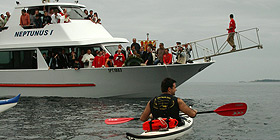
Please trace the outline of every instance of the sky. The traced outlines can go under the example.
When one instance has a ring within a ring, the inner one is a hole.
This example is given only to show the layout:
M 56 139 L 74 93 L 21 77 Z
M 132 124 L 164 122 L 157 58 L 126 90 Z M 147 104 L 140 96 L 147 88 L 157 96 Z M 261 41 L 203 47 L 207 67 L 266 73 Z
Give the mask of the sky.
M 102 21 L 103 26 L 115 37 L 120 37 L 128 39 L 130 43 L 125 45 L 130 45 L 132 38 L 136 38 L 140 40 L 146 39 L 146 34 L 150 33 L 150 39 L 158 40 L 158 45 L 161 41 L 167 46 L 175 45 L 176 40 L 185 43 L 227 33 L 226 29 L 229 23 L 229 14 L 234 14 L 237 27 L 236 31 L 258 27 L 260 38 L 263 49 L 253 49 L 246 51 L 215 57 L 213 59 L 215 63 L 189 80 L 191 82 L 229 82 L 250 81 L 258 79 L 280 79 L 280 64 L 279 60 L 280 46 L 280 29 L 279 25 L 280 21 L 279 15 L 280 11 L 280 0 L 233 0 L 177 0 L 89 0 L 79 0 L 79 3 L 87 6 L 87 9 L 97 11 Z M 0 13 L 5 13 L 7 10 L 12 12 L 16 2 L 12 0 L 1 0 Z M 42 0 L 17 0 L 23 3 L 38 3 Z M 59 0 L 62 2 L 72 2 L 75 0 Z M 230 50 L 230 46 L 226 49 Z

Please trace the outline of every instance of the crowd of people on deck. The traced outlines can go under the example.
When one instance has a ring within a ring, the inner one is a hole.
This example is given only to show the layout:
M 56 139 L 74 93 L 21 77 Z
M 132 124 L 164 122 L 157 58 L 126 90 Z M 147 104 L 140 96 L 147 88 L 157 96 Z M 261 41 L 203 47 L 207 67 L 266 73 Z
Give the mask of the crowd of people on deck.
M 59 12 L 59 10 L 57 9 L 50 9 L 49 13 L 45 10 L 43 10 L 43 13 L 45 14 L 41 14 L 38 9 L 34 10 L 30 10 L 26 11 L 27 10 L 23 9 L 21 11 L 20 24 L 18 24 L 24 28 L 43 28 L 45 25 L 63 23 L 67 23 L 71 21 L 69 16 L 67 12 L 67 9 L 63 9 L 63 12 Z
M 22 9 L 21 12 L 20 21 L 19 25 L 26 29 L 35 28 L 42 28 L 45 26 L 50 24 L 67 23 L 71 22 L 69 14 L 67 12 L 67 8 L 63 9 L 63 12 L 60 12 L 57 8 L 51 9 L 50 8 L 49 12 L 45 10 L 45 7 L 42 12 L 37 9 L 33 10 L 35 9 L 28 10 Z M 88 12 L 86 9 L 84 11 L 85 15 L 84 19 L 90 20 L 94 23 L 99 24 L 101 24 L 101 18 L 98 18 L 98 14 L 92 10 L 90 10 L 89 14 Z M 0 31 L 2 31 L 5 26 L 7 22 L 11 16 L 9 12 L 6 12 L 6 15 L 2 14 L 0 16 Z
M 99 24 L 101 24 L 101 18 L 99 18 L 97 12 L 94 12 L 93 14 L 93 10 L 90 10 L 89 13 L 87 9 L 84 10 L 85 15 L 84 19 L 86 19 L 90 20 L 94 23 Z
M 47 53 L 43 53 L 43 56 L 47 63 L 50 69 L 58 69 L 73 68 L 77 70 L 81 68 L 94 68 L 115 67 L 123 67 L 126 59 L 128 59 L 131 57 L 137 57 L 142 61 L 142 65 L 161 65 L 180 64 L 193 63 L 190 59 L 191 56 L 190 53 L 192 49 L 191 45 L 188 44 L 182 45 L 179 41 L 175 47 L 171 47 L 171 53 L 169 48 L 164 48 L 164 44 L 162 43 L 159 44 L 159 48 L 156 50 L 152 44 L 148 44 L 148 46 L 145 51 L 144 46 L 140 46 L 134 37 L 133 43 L 124 50 L 123 46 L 120 44 L 118 47 L 117 51 L 113 52 L 116 53 L 111 55 L 104 50 L 97 50 L 93 52 L 91 49 L 86 50 L 81 50 L 81 54 L 79 57 L 73 48 L 71 48 L 71 52 L 67 54 L 63 48 L 61 52 L 49 52 L 47 57 Z

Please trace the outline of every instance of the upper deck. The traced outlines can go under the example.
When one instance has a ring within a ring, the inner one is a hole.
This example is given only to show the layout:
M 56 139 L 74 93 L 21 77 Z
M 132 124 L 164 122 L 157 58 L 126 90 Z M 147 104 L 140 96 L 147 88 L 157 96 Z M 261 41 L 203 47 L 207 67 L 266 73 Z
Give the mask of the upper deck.
M 16 6 L 14 10 L 10 19 L 5 26 L 7 29 L 0 32 L 0 49 L 12 49 L 31 48 L 42 47 L 65 46 L 78 46 L 94 44 L 119 43 L 125 43 L 129 40 L 122 38 L 116 38 L 112 37 L 110 33 L 100 24 L 96 24 L 88 20 L 84 19 L 85 15 L 81 9 L 86 7 L 84 5 L 73 3 L 40 3 L 42 4 L 26 5 L 20 5 Z M 32 10 L 38 9 L 41 14 L 44 10 L 48 11 L 55 8 L 57 8 L 60 12 L 66 7 L 71 21 L 68 23 L 51 24 L 47 25 L 42 28 L 23 29 L 19 24 L 20 22 L 21 9 Z

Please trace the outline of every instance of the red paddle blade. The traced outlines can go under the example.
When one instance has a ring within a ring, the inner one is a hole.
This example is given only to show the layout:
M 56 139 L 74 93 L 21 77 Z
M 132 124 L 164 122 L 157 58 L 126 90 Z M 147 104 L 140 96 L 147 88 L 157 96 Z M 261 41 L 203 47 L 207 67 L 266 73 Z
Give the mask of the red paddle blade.
M 105 122 L 106 124 L 111 125 L 125 123 L 129 121 L 134 120 L 134 118 L 109 118 L 111 119 L 106 119 Z
M 246 103 L 229 103 L 231 104 L 227 104 L 220 107 L 213 111 L 220 115 L 225 116 L 241 116 L 245 114 L 247 110 L 247 106 Z

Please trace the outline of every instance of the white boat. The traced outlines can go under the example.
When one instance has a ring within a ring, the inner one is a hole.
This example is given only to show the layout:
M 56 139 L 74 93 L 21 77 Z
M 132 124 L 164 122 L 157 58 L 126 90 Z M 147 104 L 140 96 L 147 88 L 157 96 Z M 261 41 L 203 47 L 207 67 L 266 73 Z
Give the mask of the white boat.
M 169 65 L 119 67 L 109 68 L 81 68 L 80 70 L 68 69 L 57 69 L 55 70 L 49 69 L 48 65 L 44 59 L 42 53 L 47 53 L 50 51 L 60 50 L 65 49 L 68 53 L 72 47 L 80 55 L 82 50 L 90 49 L 93 50 L 98 50 L 102 49 L 112 55 L 115 51 L 120 43 L 128 43 L 127 39 L 112 37 L 108 31 L 100 24 L 95 24 L 89 20 L 85 20 L 83 16 L 85 16 L 81 9 L 86 6 L 75 3 L 56 3 L 45 3 L 30 5 L 17 5 L 3 31 L 0 32 L 0 96 L 4 96 L 11 95 L 16 92 L 20 92 L 25 96 L 50 96 L 73 97 L 89 97 L 93 98 L 108 97 L 151 97 L 160 94 L 160 84 L 163 79 L 167 77 L 171 77 L 177 81 L 177 85 L 180 85 L 213 63 L 214 62 L 195 62 L 191 64 Z M 66 8 L 70 16 L 71 22 L 67 23 L 53 24 L 47 25 L 43 28 L 31 29 L 24 29 L 19 25 L 20 21 L 21 11 L 23 8 L 32 11 L 39 8 L 39 12 L 43 12 L 44 7 L 48 12 L 51 9 L 57 9 L 61 11 Z
M 139 135 L 128 133 L 126 133 L 126 138 L 129 140 L 166 140 L 177 139 L 175 138 L 181 137 L 186 134 L 191 132 L 192 131 L 193 119 L 187 116 L 188 115 L 183 115 L 182 118 L 185 124 L 183 126 L 177 127 L 170 129 L 161 131 L 157 131 L 143 132 L 143 133 Z
M 17 103 L 19 99 L 21 94 L 17 95 L 17 96 L 10 99 L 4 100 L 0 100 L 0 113 L 5 111 L 9 109 L 10 108 L 15 107 L 13 106 L 17 105 Z

